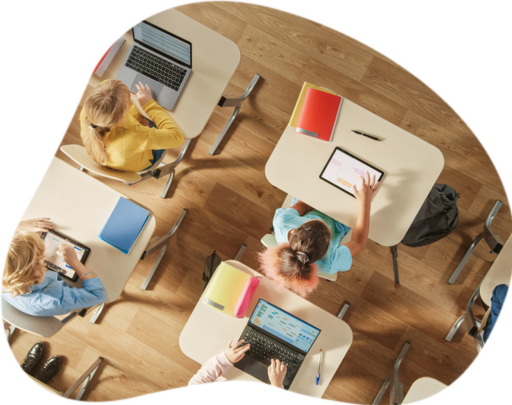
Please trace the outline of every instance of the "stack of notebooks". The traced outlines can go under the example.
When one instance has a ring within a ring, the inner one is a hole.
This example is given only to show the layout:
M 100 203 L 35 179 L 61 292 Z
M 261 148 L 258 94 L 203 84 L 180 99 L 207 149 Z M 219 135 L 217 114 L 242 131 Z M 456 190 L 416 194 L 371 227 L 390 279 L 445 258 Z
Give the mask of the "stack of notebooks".
M 99 238 L 126 254 L 130 252 L 147 222 L 149 218 L 149 211 L 134 203 L 122 197 L 120 197 L 112 213 L 99 234 Z
M 330 90 L 305 82 L 303 86 L 291 118 L 289 124 L 291 126 L 296 127 L 296 132 L 300 133 L 330 142 L 332 138 L 341 107 L 343 98 Z
M 98 63 L 95 68 L 93 73 L 100 77 L 102 77 L 105 72 L 110 65 L 112 61 L 125 41 L 124 37 L 121 37 L 111 46 Z

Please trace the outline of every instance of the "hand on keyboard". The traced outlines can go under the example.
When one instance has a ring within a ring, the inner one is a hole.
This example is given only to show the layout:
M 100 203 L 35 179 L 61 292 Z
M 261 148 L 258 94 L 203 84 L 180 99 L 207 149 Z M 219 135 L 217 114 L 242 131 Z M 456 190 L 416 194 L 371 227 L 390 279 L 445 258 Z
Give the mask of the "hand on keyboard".
M 287 370 L 287 366 L 283 363 L 278 360 L 271 359 L 271 363 L 268 369 L 268 374 L 271 385 L 276 387 L 283 388 L 283 381 L 286 375 Z
M 231 340 L 229 341 L 228 346 L 225 351 L 225 354 L 228 360 L 233 364 L 234 364 L 242 359 L 247 351 L 250 349 L 250 344 L 242 345 L 245 341 L 242 339 L 233 345 Z

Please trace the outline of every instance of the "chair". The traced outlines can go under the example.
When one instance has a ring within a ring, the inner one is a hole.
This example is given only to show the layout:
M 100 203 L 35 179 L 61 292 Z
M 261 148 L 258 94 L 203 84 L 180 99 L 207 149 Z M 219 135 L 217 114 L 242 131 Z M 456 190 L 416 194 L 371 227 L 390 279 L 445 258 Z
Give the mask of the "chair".
M 378 405 L 382 399 L 382 398 L 390 385 L 390 404 L 395 405 L 399 405 L 403 403 L 404 397 L 403 388 L 403 384 L 399 382 L 399 378 L 398 374 L 400 365 L 408 350 L 411 345 L 410 343 L 406 341 L 394 365 L 393 374 L 389 377 L 385 381 L 373 403 L 373 405 Z
M 452 275 L 448 282 L 450 284 L 454 284 L 454 283 L 472 254 L 481 240 L 484 239 L 491 250 L 490 253 L 498 255 L 503 247 L 503 242 L 497 234 L 490 230 L 491 223 L 502 205 L 502 201 L 498 200 L 488 216 L 484 225 L 483 230 L 474 240 L 470 247 Z
M 84 146 L 78 145 L 64 145 L 59 149 L 72 160 L 79 165 L 80 170 L 89 172 L 96 175 L 119 181 L 129 186 L 151 178 L 158 179 L 166 175 L 169 175 L 160 197 L 165 199 L 172 183 L 175 173 L 176 166 L 181 162 L 192 139 L 186 139 L 184 144 L 177 158 L 174 162 L 165 165 L 162 163 L 165 153 L 151 167 L 140 172 L 125 172 L 116 170 L 101 166 L 89 156 Z
M 75 400 L 80 400 L 85 392 L 89 386 L 94 375 L 103 361 L 104 359 L 100 356 L 77 380 L 66 392 L 61 392 L 56 390 L 45 384 L 33 377 L 29 375 L 30 378 L 47 390 L 65 398 L 70 398 L 71 394 L 83 383 L 82 387 L 75 398 Z
M 41 337 L 50 337 L 57 333 L 63 326 L 74 318 L 80 313 L 74 311 L 61 320 L 52 316 L 42 317 L 29 315 L 22 312 L 12 306 L 2 297 L 1 301 L 2 305 L 2 317 L 4 320 L 4 328 L 6 327 L 6 323 L 10 325 L 7 337 L 8 341 L 12 336 L 13 332 L 17 328 Z

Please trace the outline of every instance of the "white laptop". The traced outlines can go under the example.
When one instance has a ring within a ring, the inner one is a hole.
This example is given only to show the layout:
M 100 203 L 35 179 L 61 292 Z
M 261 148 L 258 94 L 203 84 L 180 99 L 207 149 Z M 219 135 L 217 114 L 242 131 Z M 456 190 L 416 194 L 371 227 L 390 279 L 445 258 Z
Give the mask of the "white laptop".
M 142 21 L 131 29 L 134 41 L 128 53 L 116 78 L 124 82 L 132 92 L 137 93 L 135 85 L 141 82 L 148 85 L 151 90 L 153 98 L 163 107 L 169 110 L 173 109 L 177 100 L 183 89 L 192 69 L 192 44 L 188 41 L 158 27 L 146 21 Z

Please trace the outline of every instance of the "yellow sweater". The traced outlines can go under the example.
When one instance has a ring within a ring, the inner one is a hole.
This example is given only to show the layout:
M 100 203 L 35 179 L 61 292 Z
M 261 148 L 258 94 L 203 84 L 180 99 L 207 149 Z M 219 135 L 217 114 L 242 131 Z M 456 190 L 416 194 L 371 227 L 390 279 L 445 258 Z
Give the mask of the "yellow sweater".
M 121 123 L 111 128 L 105 137 L 107 145 L 106 151 L 108 158 L 107 167 L 128 172 L 137 172 L 143 170 L 149 166 L 153 157 L 152 150 L 167 149 L 180 146 L 184 143 L 184 136 L 172 117 L 153 99 L 145 104 L 142 108 L 159 128 L 150 128 L 139 123 L 141 115 L 133 103 Z M 83 108 L 80 115 L 81 130 L 85 132 L 85 113 Z

